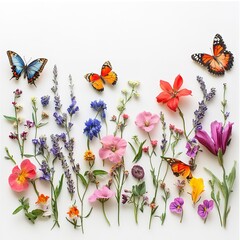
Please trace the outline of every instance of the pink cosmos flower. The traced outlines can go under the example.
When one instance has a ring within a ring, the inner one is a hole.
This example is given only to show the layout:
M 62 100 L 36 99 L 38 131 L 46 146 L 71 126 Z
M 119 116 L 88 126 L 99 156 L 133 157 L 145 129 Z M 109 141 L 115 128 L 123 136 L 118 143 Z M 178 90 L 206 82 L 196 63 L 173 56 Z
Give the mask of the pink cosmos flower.
M 146 132 L 149 132 L 153 130 L 155 126 L 159 121 L 160 119 L 158 115 L 157 114 L 153 114 L 149 112 L 143 111 L 145 112 L 140 113 L 137 115 L 135 123 L 138 127 Z
M 29 185 L 29 180 L 34 179 L 36 175 L 36 167 L 35 165 L 31 163 L 29 159 L 24 159 L 20 165 L 20 169 L 18 166 L 15 166 L 12 170 L 12 172 L 8 180 L 9 184 L 13 191 L 20 192 L 21 192 L 27 189 Z
M 106 136 L 101 139 L 102 147 L 99 151 L 99 155 L 102 160 L 107 159 L 112 162 L 114 163 L 118 163 L 122 160 L 121 159 L 125 153 L 127 145 L 127 142 L 123 139 L 122 138 L 111 135 L 107 136 Z
M 106 186 L 104 186 L 100 189 L 96 189 L 92 195 L 88 198 L 89 202 L 95 202 L 97 200 L 104 202 L 107 201 L 107 200 L 115 195 L 115 193 Z

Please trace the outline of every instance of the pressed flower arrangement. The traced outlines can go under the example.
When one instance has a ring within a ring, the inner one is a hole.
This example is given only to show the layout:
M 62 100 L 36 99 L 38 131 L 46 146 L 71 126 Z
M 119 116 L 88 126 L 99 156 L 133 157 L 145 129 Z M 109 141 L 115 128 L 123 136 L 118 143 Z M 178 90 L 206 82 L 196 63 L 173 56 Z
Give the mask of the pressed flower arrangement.
M 64 102 L 60 92 L 57 67 L 54 66 L 52 86 L 48 86 L 52 94 L 41 96 L 40 101 L 35 97 L 31 99 L 32 116 L 24 123 L 20 116 L 23 107 L 17 102 L 24 96 L 24 92 L 17 88 L 13 93 L 13 116 L 9 113 L 3 117 L 14 125 L 8 136 L 18 148 L 19 152 L 12 156 L 10 147 L 5 147 L 6 157 L 14 166 L 9 171 L 8 183 L 12 191 L 16 192 L 20 205 L 13 211 L 14 215 L 24 211 L 25 218 L 35 224 L 39 218 L 53 221 L 52 228 L 62 226 L 58 216 L 63 215 L 65 220 L 75 229 L 80 229 L 83 234 L 89 218 L 102 218 L 96 215 L 96 209 L 100 207 L 107 225 L 121 225 L 122 217 L 122 212 L 131 209 L 132 217 L 136 224 L 145 220 L 147 228 L 151 229 L 154 221 L 161 225 L 168 224 L 168 219 L 178 217 L 180 223 L 184 225 L 184 214 L 189 208 L 194 209 L 195 217 L 205 222 L 211 221 L 211 216 L 214 212 L 218 215 L 221 227 L 226 227 L 230 215 L 230 196 L 234 194 L 234 184 L 236 176 L 236 162 L 230 172 L 226 172 L 224 156 L 231 142 L 233 123 L 227 121 L 230 115 L 227 111 L 226 84 L 223 89 L 224 94 L 222 103 L 223 122 L 212 119 L 210 135 L 205 128 L 204 116 L 208 114 L 208 106 L 217 93 L 217 89 L 213 88 L 208 91 L 205 82 L 198 75 L 196 84 L 202 94 L 202 99 L 196 101 L 197 109 L 193 111 L 192 118 L 185 118 L 183 99 L 187 102 L 193 101 L 193 91 L 184 87 L 188 83 L 179 74 L 172 83 L 160 79 L 160 93 L 156 96 L 150 96 L 149 100 L 156 106 L 157 112 L 150 112 L 137 102 L 140 95 L 141 86 L 139 82 L 129 81 L 127 89 L 121 91 L 121 98 L 114 113 L 110 112 L 113 101 L 106 98 L 93 99 L 89 102 L 79 101 L 71 75 L 68 79 L 69 85 L 68 103 Z M 198 165 L 202 152 L 208 151 L 216 158 L 222 172 L 222 179 L 209 168 L 207 163 L 200 169 Z M 68 203 L 68 208 L 61 209 L 61 198 Z M 81 112 L 84 106 L 88 106 L 89 113 Z M 27 191 L 30 187 L 34 193 L 34 197 Z M 53 124 L 55 130 L 48 128 L 48 124 Z M 134 106 L 134 114 L 127 111 Z M 50 109 L 54 109 L 52 113 L 48 113 Z M 181 127 L 177 126 L 180 120 Z M 79 144 L 80 140 L 85 144 Z M 209 174 L 209 178 L 203 177 Z

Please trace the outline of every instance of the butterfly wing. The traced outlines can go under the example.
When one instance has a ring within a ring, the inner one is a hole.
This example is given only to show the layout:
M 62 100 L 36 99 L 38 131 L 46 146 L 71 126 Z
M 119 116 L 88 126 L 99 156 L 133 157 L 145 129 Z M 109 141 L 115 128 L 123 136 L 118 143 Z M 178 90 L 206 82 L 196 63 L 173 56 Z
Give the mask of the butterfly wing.
M 16 53 L 12 51 L 7 51 L 7 53 L 11 67 L 13 74 L 12 78 L 15 78 L 17 80 L 19 79 L 21 75 L 25 68 L 25 66 L 24 62 L 20 56 Z
M 90 74 L 87 74 L 84 76 L 86 80 L 90 82 L 92 85 L 92 87 L 98 91 L 103 91 L 104 89 L 104 84 L 101 78 L 98 74 L 92 73 L 88 73 Z
M 216 34 L 214 38 L 213 45 L 213 52 L 215 57 L 218 62 L 225 70 L 229 70 L 232 68 L 234 60 L 233 54 L 229 51 L 226 50 L 226 46 L 221 35 L 220 34 Z
M 118 79 L 118 78 L 117 74 L 113 71 L 112 72 L 112 67 L 110 62 L 108 61 L 104 63 L 101 70 L 101 78 L 106 82 L 112 85 L 115 85 Z
M 165 159 L 171 167 L 171 169 L 174 175 L 178 177 L 180 175 L 184 177 L 185 178 L 190 179 L 192 178 L 192 174 L 191 171 L 190 166 L 177 159 L 173 158 L 167 158 Z
M 40 76 L 40 74 L 43 70 L 48 60 L 44 58 L 40 58 L 31 62 L 26 68 L 25 77 L 27 76 L 28 82 L 30 84 L 35 84 L 35 80 Z

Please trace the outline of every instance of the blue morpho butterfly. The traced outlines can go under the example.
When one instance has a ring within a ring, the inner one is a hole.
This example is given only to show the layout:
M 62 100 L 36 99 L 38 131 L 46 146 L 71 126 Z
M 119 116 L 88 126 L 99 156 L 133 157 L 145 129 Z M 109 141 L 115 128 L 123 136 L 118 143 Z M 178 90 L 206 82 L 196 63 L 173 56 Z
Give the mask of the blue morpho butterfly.
M 27 77 L 29 85 L 30 84 L 34 84 L 35 86 L 35 81 L 40 75 L 40 74 L 43 70 L 48 60 L 44 58 L 39 58 L 33 61 L 28 64 L 25 64 L 22 58 L 16 53 L 12 51 L 7 51 L 7 53 L 11 67 L 13 74 L 12 78 L 14 78 L 17 80 L 19 79 L 22 73 L 24 74 L 24 78 L 26 78 Z

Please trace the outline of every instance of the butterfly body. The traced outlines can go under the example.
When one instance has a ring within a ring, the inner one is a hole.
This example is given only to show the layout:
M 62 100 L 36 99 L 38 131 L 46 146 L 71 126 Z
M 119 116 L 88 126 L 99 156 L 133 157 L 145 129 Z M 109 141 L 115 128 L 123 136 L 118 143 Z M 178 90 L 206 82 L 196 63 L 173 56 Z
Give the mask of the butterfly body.
M 180 176 L 180 175 L 189 180 L 190 179 L 193 177 L 192 175 L 190 166 L 179 160 L 175 158 L 168 158 L 164 157 L 163 159 L 167 161 L 167 162 L 170 166 L 173 173 L 176 177 Z
M 226 50 L 226 46 L 220 34 L 216 34 L 213 41 L 213 55 L 211 55 L 204 53 L 192 54 L 191 58 L 196 62 L 205 67 L 207 67 L 208 71 L 213 74 L 219 76 L 224 75 L 224 73 L 232 68 L 234 60 L 233 54 L 229 51 Z
M 23 59 L 16 53 L 12 51 L 7 51 L 7 53 L 11 67 L 13 74 L 12 78 L 15 78 L 17 81 L 21 76 L 23 73 L 23 77 L 28 79 L 28 83 L 30 84 L 34 84 L 35 86 L 35 81 L 40 75 L 40 74 L 43 70 L 48 60 L 44 58 L 39 58 L 29 63 L 28 65 L 24 63 Z
M 106 82 L 112 85 L 115 85 L 118 79 L 117 75 L 112 69 L 111 63 L 108 61 L 104 63 L 101 70 L 101 74 L 100 75 L 95 73 L 89 73 L 84 76 L 86 80 L 90 82 L 91 83 L 93 88 L 98 91 L 103 91 L 104 89 L 104 85 Z

